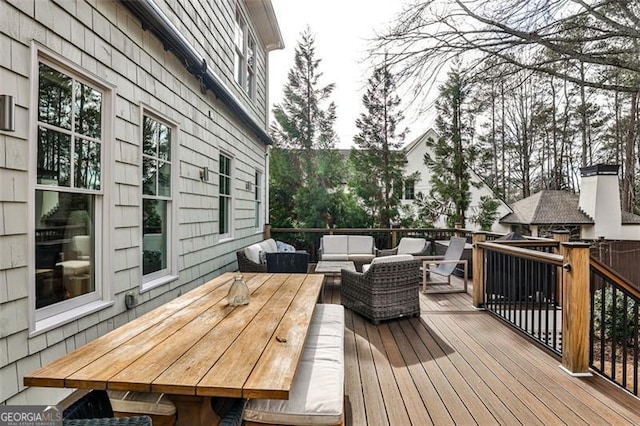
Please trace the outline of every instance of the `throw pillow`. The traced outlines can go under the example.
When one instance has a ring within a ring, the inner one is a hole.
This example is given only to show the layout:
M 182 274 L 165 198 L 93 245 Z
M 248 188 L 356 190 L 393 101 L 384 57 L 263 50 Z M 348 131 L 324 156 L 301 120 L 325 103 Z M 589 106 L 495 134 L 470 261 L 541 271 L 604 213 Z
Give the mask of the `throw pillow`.
M 277 249 L 278 252 L 295 252 L 296 250 L 294 246 L 283 242 L 281 241 L 276 241 Z

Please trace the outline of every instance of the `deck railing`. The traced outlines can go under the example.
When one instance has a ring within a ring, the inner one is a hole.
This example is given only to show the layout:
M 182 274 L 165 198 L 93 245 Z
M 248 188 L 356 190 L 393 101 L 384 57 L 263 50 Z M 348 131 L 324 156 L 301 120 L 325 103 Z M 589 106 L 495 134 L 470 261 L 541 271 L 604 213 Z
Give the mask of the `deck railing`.
M 473 258 L 473 302 L 475 306 L 484 308 L 562 357 L 562 367 L 574 376 L 590 375 L 591 368 L 635 395 L 639 396 L 640 320 L 640 292 L 637 287 L 605 265 L 590 257 L 589 244 L 568 242 L 569 235 L 565 232 L 554 233 L 554 239 L 533 239 L 510 241 L 496 241 L 500 234 L 476 233 L 461 229 L 389 229 L 385 228 L 363 229 L 335 229 L 317 228 L 295 229 L 266 227 L 264 237 L 273 237 L 293 244 L 299 249 L 306 249 L 315 261 L 320 238 L 328 234 L 373 235 L 378 249 L 395 247 L 402 236 L 419 236 L 431 241 L 434 249 L 436 240 L 446 240 L 453 236 L 463 236 L 474 243 Z
M 532 242 L 486 242 L 484 234 L 474 234 L 474 304 L 491 312 L 561 356 L 563 368 L 574 376 L 587 376 L 592 369 L 638 397 L 640 345 L 640 291 L 634 285 L 607 266 L 589 256 L 589 243 L 562 242 L 563 237 L 544 243 L 539 247 L 531 247 Z M 520 248 L 514 244 L 530 246 Z M 557 254 L 549 253 L 553 249 Z
M 454 228 L 271 228 L 268 224 L 265 228 L 265 238 L 274 238 L 291 244 L 300 250 L 306 250 L 310 255 L 310 261 L 315 263 L 318 259 L 317 253 L 322 235 L 369 235 L 374 237 L 376 248 L 381 249 L 387 249 L 395 247 L 403 236 L 424 238 L 431 242 L 431 249 L 435 251 L 435 242 L 441 240 L 448 240 L 453 236 L 460 236 L 465 237 L 471 242 L 472 231 Z
M 485 275 L 484 290 L 482 303 L 485 309 L 525 333 L 557 354 L 561 356 L 562 344 L 562 285 L 560 269 L 562 265 L 562 256 L 550 252 L 559 243 L 552 241 L 543 242 L 526 242 L 527 248 L 514 247 L 512 241 L 507 244 L 495 242 L 483 243 Z
M 639 369 L 640 347 L 639 341 L 640 327 L 640 293 L 635 286 L 606 265 L 592 258 L 590 270 L 591 289 L 590 364 L 592 368 L 615 383 L 631 392 L 635 395 L 639 396 Z

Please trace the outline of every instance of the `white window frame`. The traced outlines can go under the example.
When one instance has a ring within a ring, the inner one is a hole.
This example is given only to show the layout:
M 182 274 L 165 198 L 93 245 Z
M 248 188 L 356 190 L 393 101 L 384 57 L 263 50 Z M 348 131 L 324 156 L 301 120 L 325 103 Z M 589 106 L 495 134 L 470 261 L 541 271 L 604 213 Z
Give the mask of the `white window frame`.
M 255 100 L 256 96 L 256 79 L 257 45 L 255 37 L 249 33 L 248 27 L 245 31 L 248 33 L 247 37 L 246 64 L 246 73 L 245 90 L 248 95 L 250 99 Z M 249 47 L 251 44 L 253 47 L 253 56 L 249 56 Z
M 233 67 L 234 81 L 239 85 L 242 90 L 250 99 L 255 100 L 256 96 L 256 80 L 257 74 L 256 70 L 257 54 L 257 46 L 256 38 L 251 34 L 248 22 L 244 17 L 239 5 L 237 4 L 233 30 L 233 39 L 232 43 L 234 51 L 234 58 Z M 239 40 L 240 44 L 238 44 L 236 29 L 242 30 L 242 40 Z M 249 47 L 250 43 L 253 47 L 253 57 L 249 59 Z M 239 69 L 236 69 L 236 61 L 239 61 Z
M 246 80 L 246 63 L 247 41 L 247 26 L 243 17 L 239 6 L 237 6 L 234 22 L 233 33 L 234 65 L 233 66 L 234 80 L 240 87 L 244 88 Z M 241 40 L 237 40 L 238 35 L 237 32 L 238 28 L 242 33 Z M 238 62 L 238 67 L 236 67 L 236 62 Z
M 140 143 L 140 176 L 142 177 L 143 164 L 142 159 L 146 156 L 143 154 L 144 116 L 148 117 L 170 128 L 172 134 L 171 141 L 171 178 L 170 182 L 171 188 L 171 195 L 167 197 L 145 195 L 142 183 L 140 185 L 140 233 L 141 237 L 140 244 L 140 268 L 141 282 L 140 291 L 144 292 L 178 279 L 178 242 L 177 203 L 175 202 L 178 185 L 178 144 L 177 137 L 179 129 L 178 124 L 166 118 L 148 105 L 141 104 L 140 127 L 139 137 Z M 167 255 L 167 267 L 146 275 L 143 274 L 143 232 L 142 215 L 143 203 L 145 198 L 162 200 L 167 201 Z
M 263 173 L 259 170 L 255 170 L 254 187 L 254 197 L 255 207 L 254 211 L 255 219 L 255 224 L 256 232 L 262 231 L 262 185 Z
M 110 217 L 113 213 L 110 208 L 109 194 L 113 189 L 111 178 L 111 152 L 113 148 L 114 119 L 116 87 L 54 52 L 33 41 L 31 48 L 31 106 L 29 121 L 30 138 L 29 147 L 29 172 L 28 219 L 30 224 L 28 234 L 28 249 L 32 260 L 28 264 L 29 286 L 29 324 L 30 336 L 37 335 L 112 305 L 114 297 L 112 285 L 114 274 L 111 270 Z M 39 68 L 41 62 L 100 92 L 103 99 L 101 120 L 101 181 L 100 190 L 89 190 L 80 188 L 51 186 L 37 183 L 38 118 Z M 94 195 L 94 256 L 93 260 L 95 291 L 50 305 L 36 310 L 35 247 L 35 190 L 56 191 Z
M 218 219 L 219 223 L 218 230 L 218 237 L 220 241 L 232 239 L 233 235 L 234 212 L 233 205 L 233 183 L 234 157 L 227 153 L 222 151 L 219 153 L 218 178 L 218 195 L 219 199 L 218 206 Z M 222 194 L 222 189 L 219 182 L 221 177 L 220 168 L 222 157 L 229 159 L 229 174 L 225 175 L 229 180 L 229 194 Z M 227 210 L 228 228 L 227 232 L 221 233 L 220 230 L 222 218 L 222 213 L 220 210 L 220 199 L 223 197 L 228 198 Z
M 407 179 L 403 185 L 403 199 L 408 200 L 415 200 L 415 191 L 416 181 L 412 179 Z M 408 183 L 412 184 L 411 185 L 412 192 L 410 193 L 411 197 L 409 197 L 409 192 L 407 186 Z

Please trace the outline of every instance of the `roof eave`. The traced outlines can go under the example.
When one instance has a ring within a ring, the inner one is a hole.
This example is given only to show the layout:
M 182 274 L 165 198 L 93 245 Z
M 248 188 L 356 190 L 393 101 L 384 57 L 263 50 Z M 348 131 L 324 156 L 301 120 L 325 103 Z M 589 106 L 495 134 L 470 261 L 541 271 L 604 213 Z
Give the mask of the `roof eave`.
M 246 1 L 246 6 L 267 51 L 283 49 L 285 45 L 282 36 L 276 15 L 271 0 L 264 0 L 262 1 Z

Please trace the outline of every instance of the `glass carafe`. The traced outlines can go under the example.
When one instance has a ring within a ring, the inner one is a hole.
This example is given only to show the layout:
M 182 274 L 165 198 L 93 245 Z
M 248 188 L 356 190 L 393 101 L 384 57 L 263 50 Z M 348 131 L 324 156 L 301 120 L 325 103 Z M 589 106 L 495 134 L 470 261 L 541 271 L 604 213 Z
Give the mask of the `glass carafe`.
M 236 306 L 245 305 L 249 303 L 250 298 L 250 294 L 249 289 L 246 283 L 243 278 L 243 274 L 236 274 L 230 288 L 227 298 L 228 304 L 231 306 Z

